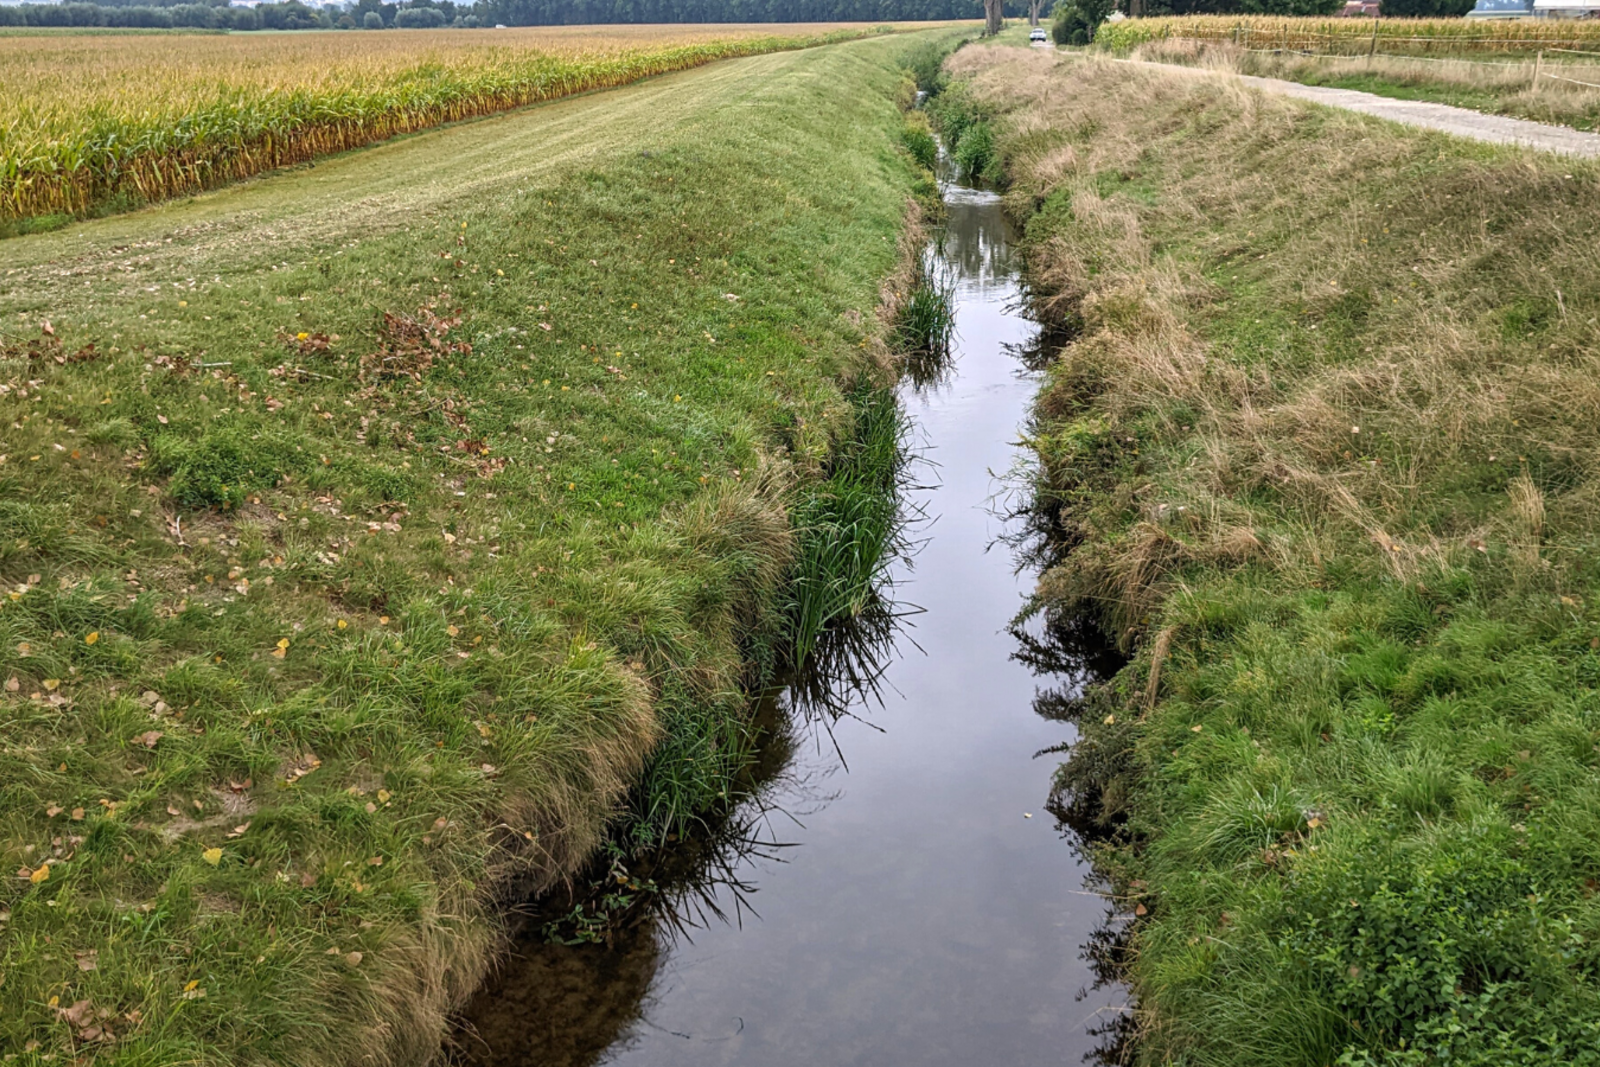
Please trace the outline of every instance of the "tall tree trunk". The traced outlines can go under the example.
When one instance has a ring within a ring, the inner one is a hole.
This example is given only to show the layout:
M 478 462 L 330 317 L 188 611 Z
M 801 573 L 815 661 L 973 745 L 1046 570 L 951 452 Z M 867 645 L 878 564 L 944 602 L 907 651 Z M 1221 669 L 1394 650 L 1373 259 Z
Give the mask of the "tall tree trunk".
M 1004 0 L 984 0 L 986 21 L 985 36 L 996 36 L 1003 27 L 1003 8 Z
M 1042 0 L 1030 0 L 1029 7 L 1029 14 L 1030 26 L 1037 28 L 1039 25 L 1039 15 L 1042 4 Z

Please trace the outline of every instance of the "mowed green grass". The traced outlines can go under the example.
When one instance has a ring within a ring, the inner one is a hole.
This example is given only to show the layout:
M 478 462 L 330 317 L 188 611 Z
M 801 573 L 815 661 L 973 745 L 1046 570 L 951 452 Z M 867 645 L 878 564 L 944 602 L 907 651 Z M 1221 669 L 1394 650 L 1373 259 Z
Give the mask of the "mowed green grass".
M 990 115 L 1006 165 L 1038 306 L 1074 333 L 1049 370 L 1028 437 L 1038 456 L 1038 508 L 1072 549 L 1039 583 L 1043 610 L 1095 616 L 1136 658 L 1079 708 L 1080 738 L 1061 778 L 1061 800 L 1111 835 L 1100 857 L 1128 916 L 1137 1062 L 1235 1067 L 1595 1064 L 1600 1053 L 1600 545 L 1597 540 L 1600 319 L 1600 166 L 1472 143 L 1260 94 L 1234 84 L 1105 62 L 969 47 L 950 61 L 974 80 L 944 95 Z
M 400 141 L 194 199 L 5 244 L 0 293 L 0 855 L 0 1048 L 28 1062 L 77 1058 L 120 1064 L 420 1062 L 434 1052 L 450 1006 L 477 983 L 494 945 L 496 898 L 558 879 L 582 862 L 665 734 L 676 762 L 656 775 L 706 783 L 737 746 L 737 716 L 781 635 L 770 607 L 793 542 L 783 505 L 851 430 L 844 383 L 864 375 L 913 173 L 898 147 L 901 40 L 873 41 L 743 60 Z

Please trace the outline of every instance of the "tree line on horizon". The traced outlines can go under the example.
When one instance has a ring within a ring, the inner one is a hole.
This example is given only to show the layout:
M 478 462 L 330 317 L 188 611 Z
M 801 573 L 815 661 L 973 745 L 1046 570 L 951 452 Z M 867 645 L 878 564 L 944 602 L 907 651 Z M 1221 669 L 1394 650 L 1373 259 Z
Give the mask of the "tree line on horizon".
M 984 0 L 476 0 L 470 4 L 446 0 L 363 0 L 336 6 L 312 7 L 298 0 L 275 0 L 250 7 L 232 6 L 222 0 L 95 0 L 91 2 L 0 4 L 0 25 L 41 27 L 176 28 L 226 30 L 368 29 L 664 23 L 730 23 L 891 22 L 983 19 Z M 1065 0 L 1052 6 L 1077 29 L 1066 37 L 1074 43 L 1093 38 L 1090 29 L 1117 8 L 1146 16 L 1177 14 L 1235 14 L 1326 15 L 1340 10 L 1344 0 Z M 1383 0 L 1384 16 L 1451 16 L 1469 11 L 1474 0 Z M 1005 0 L 1005 17 L 1027 17 L 1028 0 Z M 1048 17 L 1052 4 L 1047 0 L 1040 13 Z
M 448 0 L 406 0 L 402 4 L 370 0 L 314 8 L 298 0 L 259 3 L 252 7 L 232 6 L 222 0 L 87 0 L 83 2 L 0 4 L 0 26 L 248 30 L 416 28 L 661 23 L 736 23 L 889 22 L 982 19 L 983 0 L 477 0 L 471 4 Z M 1006 0 L 1007 16 L 1026 17 L 1028 0 Z

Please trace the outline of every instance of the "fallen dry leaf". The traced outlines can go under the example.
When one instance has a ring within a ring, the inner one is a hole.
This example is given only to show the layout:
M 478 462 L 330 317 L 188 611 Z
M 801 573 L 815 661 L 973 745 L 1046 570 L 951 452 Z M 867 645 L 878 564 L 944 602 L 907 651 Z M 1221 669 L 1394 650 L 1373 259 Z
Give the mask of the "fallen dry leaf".
M 218 866 L 223 854 L 223 850 L 219 847 L 211 847 L 203 851 L 202 856 L 205 862 L 213 866 Z
M 153 749 L 159 740 L 164 736 L 163 732 L 151 730 L 139 735 L 135 740 L 148 749 Z
M 74 1002 L 69 1008 L 57 1008 L 58 1015 L 65 1021 L 75 1027 L 82 1027 L 92 1022 L 94 1013 L 91 1002 L 87 999 Z

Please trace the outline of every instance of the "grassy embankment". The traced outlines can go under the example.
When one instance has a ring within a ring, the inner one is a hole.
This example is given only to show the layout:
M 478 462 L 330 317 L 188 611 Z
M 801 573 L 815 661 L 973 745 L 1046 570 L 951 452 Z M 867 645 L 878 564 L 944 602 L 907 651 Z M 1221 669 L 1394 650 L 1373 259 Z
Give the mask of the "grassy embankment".
M 1026 258 L 1040 315 L 1076 332 L 1050 368 L 1028 439 L 1038 456 L 1038 507 L 1072 551 L 1039 582 L 1044 611 L 1091 612 L 1137 656 L 1114 684 L 1081 706 L 1081 740 L 1060 779 L 1064 798 L 1117 832 L 1100 858 L 1136 919 L 1129 953 L 1145 1063 L 1252 1065 L 1595 1064 L 1600 1053 L 1600 579 L 1596 549 L 1600 416 L 1600 167 L 1449 139 L 1206 81 L 1097 61 L 970 47 L 951 62 L 972 81 L 945 94 L 992 129 L 1010 184 L 1006 204 L 1026 225 Z
M 1600 29 L 1591 23 L 1514 20 L 1488 22 L 1394 19 L 1374 23 L 1370 20 L 1330 20 L 1306 18 L 1195 16 L 1109 24 L 1096 40 L 1103 48 L 1141 60 L 1184 64 L 1368 92 L 1397 99 L 1423 100 L 1586 130 L 1600 127 Z
M 817 45 L 888 31 L 894 27 L 853 25 L 736 26 L 570 27 L 417 33 L 316 33 L 189 36 L 178 47 L 170 37 L 85 34 L 0 38 L 0 98 L 7 101 L 6 121 L 0 124 L 0 236 L 48 230 L 78 217 L 108 214 L 431 127 L 703 65 L 714 60 Z
M 753 58 L 390 144 L 190 200 L 9 242 L 0 298 L 0 579 L 0 797 L 0 1047 L 30 1063 L 73 1056 L 125 1063 L 419 1063 L 435 1050 L 447 1011 L 479 981 L 497 939 L 496 898 L 563 879 L 580 867 L 637 781 L 627 832 L 647 843 L 717 797 L 744 744 L 745 692 L 781 659 L 793 534 L 785 506 L 821 478 L 856 424 L 849 388 L 883 365 L 880 283 L 896 268 L 911 170 L 900 148 L 898 39 Z

